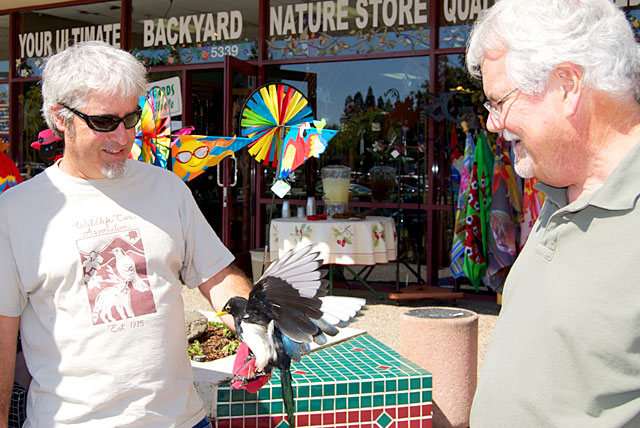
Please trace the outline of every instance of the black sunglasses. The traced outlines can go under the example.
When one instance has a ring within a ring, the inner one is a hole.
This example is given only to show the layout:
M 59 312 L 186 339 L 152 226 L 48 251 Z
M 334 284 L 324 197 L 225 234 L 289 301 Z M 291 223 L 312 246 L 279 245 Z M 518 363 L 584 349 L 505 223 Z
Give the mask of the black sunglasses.
M 85 121 L 88 127 L 99 132 L 110 132 L 115 130 L 119 126 L 120 122 L 123 122 L 125 128 L 130 129 L 134 127 L 140 119 L 143 110 L 138 106 L 137 110 L 124 116 L 123 118 L 113 115 L 88 115 L 74 109 L 64 104 L 61 104 L 62 106 L 78 116 Z

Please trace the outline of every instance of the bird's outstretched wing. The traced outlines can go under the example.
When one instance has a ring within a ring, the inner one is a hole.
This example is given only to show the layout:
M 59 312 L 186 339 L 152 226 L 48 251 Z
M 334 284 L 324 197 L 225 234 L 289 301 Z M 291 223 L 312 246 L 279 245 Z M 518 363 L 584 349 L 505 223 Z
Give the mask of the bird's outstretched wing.
M 282 340 L 287 348 L 289 339 L 302 345 L 301 354 L 308 353 L 308 343 L 315 342 L 319 344 L 326 343 L 325 333 L 333 336 L 339 332 L 336 326 L 345 326 L 366 303 L 365 299 L 348 297 L 328 296 L 328 281 L 323 277 L 327 274 L 327 269 L 320 269 L 322 262 L 317 252 L 312 252 L 310 246 L 295 252 L 292 249 L 271 265 L 256 283 L 252 292 L 254 299 L 250 296 L 248 306 L 252 306 L 252 301 L 258 302 L 267 301 L 276 325 L 286 338 Z M 291 346 L 291 353 L 287 350 L 294 360 L 299 360 L 299 353 L 294 342 Z
M 322 303 L 319 298 L 326 295 L 328 290 L 328 281 L 322 278 L 326 275 L 326 270 L 319 269 L 322 264 L 317 252 L 311 252 L 311 247 L 296 252 L 290 251 L 272 264 L 254 286 L 249 298 L 246 311 L 250 313 L 260 311 L 270 312 L 273 320 L 280 331 L 288 337 L 298 342 L 312 342 L 315 335 L 321 334 L 320 330 L 313 320 L 321 318 L 323 314 L 321 310 Z

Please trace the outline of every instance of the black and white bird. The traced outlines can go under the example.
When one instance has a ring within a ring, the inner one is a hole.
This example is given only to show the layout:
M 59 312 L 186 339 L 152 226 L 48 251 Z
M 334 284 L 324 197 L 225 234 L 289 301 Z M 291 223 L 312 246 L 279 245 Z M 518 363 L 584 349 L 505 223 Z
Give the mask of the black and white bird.
M 300 361 L 301 356 L 309 352 L 311 343 L 322 345 L 327 342 L 326 334 L 333 336 L 339 332 L 338 328 L 347 325 L 365 304 L 366 299 L 338 296 L 328 296 L 328 282 L 324 277 L 328 271 L 320 268 L 323 262 L 318 257 L 319 253 L 311 251 L 311 247 L 306 247 L 297 252 L 289 251 L 271 265 L 254 285 L 248 299 L 240 297 L 233 297 L 227 302 L 218 316 L 229 314 L 233 316 L 238 338 L 248 346 L 255 357 L 255 367 L 257 371 L 269 372 L 274 367 L 280 369 L 284 404 L 287 412 L 290 427 L 295 427 L 293 391 L 290 370 L 291 360 Z

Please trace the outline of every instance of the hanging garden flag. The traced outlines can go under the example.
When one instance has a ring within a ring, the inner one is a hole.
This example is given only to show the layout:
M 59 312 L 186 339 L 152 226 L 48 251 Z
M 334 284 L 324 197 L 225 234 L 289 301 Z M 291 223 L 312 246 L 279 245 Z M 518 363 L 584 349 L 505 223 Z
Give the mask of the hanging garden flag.
M 465 253 L 463 266 L 465 274 L 477 290 L 486 273 L 486 266 L 487 245 L 486 238 L 488 230 L 490 205 L 491 201 L 491 181 L 493 173 L 493 153 L 488 145 L 483 131 L 479 131 L 474 157 L 474 162 L 472 170 L 466 214 L 465 239 Z
M 450 267 L 453 278 L 458 278 L 464 275 L 463 265 L 464 255 L 465 232 L 466 218 L 466 207 L 468 200 L 468 195 L 469 185 L 474 156 L 475 144 L 471 133 L 467 133 L 465 144 L 465 148 L 460 176 L 460 185 L 454 226 L 454 230 L 451 254 L 451 262 Z
M 520 249 L 523 247 L 534 224 L 539 215 L 541 209 L 545 199 L 545 194 L 537 190 L 534 187 L 538 182 L 537 178 L 533 177 L 524 180 L 523 203 L 523 212 L 520 235 Z
M 497 292 L 501 292 L 507 274 L 516 259 L 518 252 L 518 227 L 521 216 L 522 204 L 518 187 L 506 142 L 501 135 L 497 137 L 495 161 L 493 173 L 491 202 L 489 218 L 489 232 L 487 236 L 488 253 L 487 268 L 487 285 Z

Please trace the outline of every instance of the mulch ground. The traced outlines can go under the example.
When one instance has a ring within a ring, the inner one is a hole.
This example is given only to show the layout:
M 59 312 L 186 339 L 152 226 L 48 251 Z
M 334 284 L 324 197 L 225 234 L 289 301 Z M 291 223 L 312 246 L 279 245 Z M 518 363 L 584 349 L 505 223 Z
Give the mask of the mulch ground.
M 193 360 L 203 362 L 216 360 L 231 355 L 235 355 L 237 346 L 233 346 L 238 342 L 235 336 L 229 337 L 228 332 L 225 328 L 209 323 L 207 331 L 197 338 L 193 341 L 189 342 L 189 355 Z M 195 345 L 195 340 L 199 342 L 200 346 Z

